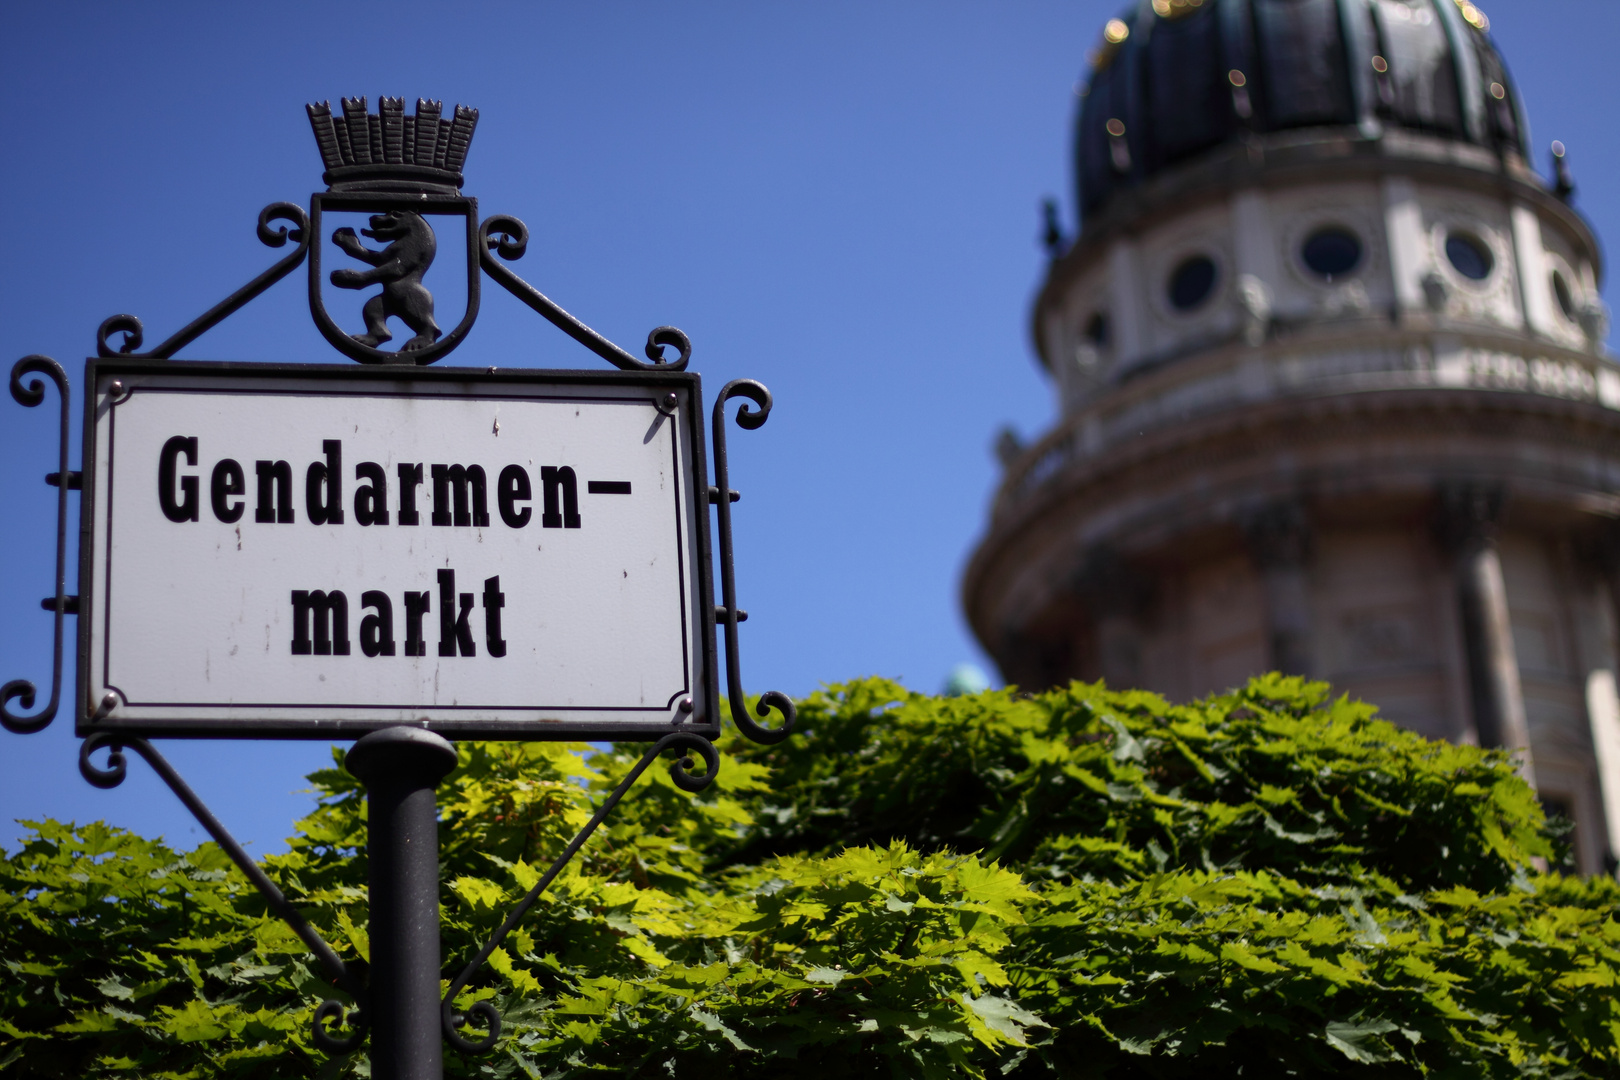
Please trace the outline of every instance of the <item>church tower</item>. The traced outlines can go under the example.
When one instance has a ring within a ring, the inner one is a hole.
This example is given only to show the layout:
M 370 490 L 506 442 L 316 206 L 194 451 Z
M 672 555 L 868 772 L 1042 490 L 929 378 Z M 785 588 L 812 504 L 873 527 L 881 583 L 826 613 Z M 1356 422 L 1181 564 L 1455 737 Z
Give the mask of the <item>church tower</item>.
M 1034 342 L 1061 404 L 1061 420 L 1031 446 L 1004 439 L 1005 476 L 962 586 L 968 620 L 1009 681 L 1036 688 L 1078 676 L 1189 699 L 1273 668 L 1327 680 L 1423 735 L 1516 748 L 1546 804 L 1574 820 L 1580 868 L 1596 872 L 1620 849 L 1620 702 L 1616 696 L 1616 602 L 1620 573 L 1620 370 L 1606 354 L 1599 244 L 1576 210 L 1558 143 L 1551 183 L 1531 168 L 1527 122 L 1482 10 L 1466 0 L 1144 0 L 1105 27 L 1079 100 L 1073 157 L 1082 230 L 1071 246 L 1053 235 L 1053 260 L 1032 312 Z

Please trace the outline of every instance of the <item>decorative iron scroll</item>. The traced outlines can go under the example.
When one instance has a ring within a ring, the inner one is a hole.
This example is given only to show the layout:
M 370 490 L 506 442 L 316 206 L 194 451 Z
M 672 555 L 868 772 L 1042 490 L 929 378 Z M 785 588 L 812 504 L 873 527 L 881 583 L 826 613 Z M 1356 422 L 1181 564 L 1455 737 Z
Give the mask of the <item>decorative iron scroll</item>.
M 789 737 L 796 719 L 796 710 L 790 698 L 778 691 L 765 691 L 756 708 L 759 718 L 768 718 L 773 708 L 783 716 L 781 728 L 772 729 L 761 726 L 749 715 L 740 672 L 738 625 L 747 615 L 737 607 L 731 523 L 731 503 L 741 496 L 730 489 L 725 428 L 725 407 L 732 398 L 743 397 L 759 406 L 757 413 L 745 404 L 736 413 L 736 423 L 746 430 L 756 430 L 767 421 L 772 405 L 771 395 L 764 385 L 754 380 L 737 379 L 723 387 L 713 406 L 713 440 L 715 487 L 710 490 L 710 500 L 717 508 L 722 595 L 722 605 L 716 609 L 716 621 L 724 626 L 728 696 L 733 719 L 744 734 L 752 740 L 765 744 L 775 744 Z
M 24 709 L 33 708 L 36 698 L 36 687 L 32 682 L 20 679 L 8 681 L 0 689 L 0 726 L 13 733 L 28 734 L 42 730 L 51 723 L 59 707 L 63 662 L 63 620 L 65 615 L 77 612 L 77 597 L 66 594 L 67 495 L 70 489 L 79 487 L 83 477 L 68 470 L 70 389 L 65 372 L 57 362 L 47 356 L 31 355 L 19 360 L 13 367 L 10 378 L 10 391 L 13 399 L 25 407 L 36 407 L 44 401 L 44 385 L 38 378 L 23 384 L 24 376 L 36 373 L 48 375 L 57 387 L 60 405 L 58 440 L 58 471 L 45 477 L 58 488 L 57 505 L 55 568 L 56 594 L 42 606 L 53 612 L 53 660 L 51 690 L 48 704 L 35 716 L 22 716 L 12 713 L 7 706 L 18 699 Z

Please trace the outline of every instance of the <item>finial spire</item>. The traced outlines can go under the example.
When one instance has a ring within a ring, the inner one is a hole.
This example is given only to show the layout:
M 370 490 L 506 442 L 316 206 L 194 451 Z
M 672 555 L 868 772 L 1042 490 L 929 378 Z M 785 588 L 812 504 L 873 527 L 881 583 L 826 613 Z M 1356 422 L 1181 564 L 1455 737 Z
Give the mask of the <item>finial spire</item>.
M 1554 194 L 1566 203 L 1571 202 L 1575 187 L 1565 156 L 1566 152 L 1564 144 L 1556 139 L 1551 144 L 1551 153 L 1554 178 Z

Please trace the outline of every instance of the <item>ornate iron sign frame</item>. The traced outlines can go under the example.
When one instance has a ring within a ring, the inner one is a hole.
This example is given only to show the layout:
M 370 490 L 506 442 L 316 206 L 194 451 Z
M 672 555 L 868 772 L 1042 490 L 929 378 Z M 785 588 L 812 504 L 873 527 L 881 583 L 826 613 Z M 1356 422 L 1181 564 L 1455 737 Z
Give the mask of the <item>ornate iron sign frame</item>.
M 690 652 L 685 668 L 697 672 L 696 685 L 684 684 L 667 703 L 661 699 L 638 711 L 644 718 L 607 722 L 570 719 L 584 709 L 577 705 L 474 707 L 373 701 L 358 710 L 352 705 L 234 706 L 230 718 L 211 718 L 223 709 L 155 705 L 129 699 L 128 688 L 109 682 L 103 667 L 108 653 L 112 539 L 111 492 L 98 491 L 97 468 L 86 468 L 82 482 L 84 514 L 78 593 L 72 604 L 79 614 L 77 734 L 82 737 L 101 732 L 188 738 L 351 738 L 406 722 L 452 739 L 619 741 L 662 738 L 675 725 L 711 740 L 719 735 L 716 623 L 713 582 L 706 479 L 686 490 L 689 480 L 706 477 L 700 376 L 690 371 L 612 372 L 527 369 L 232 363 L 94 359 L 86 361 L 83 462 L 94 463 L 114 450 L 97 444 L 112 428 L 112 414 L 137 393 L 190 395 L 218 384 L 228 394 L 278 393 L 290 379 L 299 395 L 342 394 L 362 404 L 373 400 L 367 388 L 374 385 L 382 398 L 429 399 L 464 391 L 457 399 L 516 405 L 565 390 L 591 394 L 637 392 L 647 411 L 676 418 L 691 469 L 673 463 L 673 493 L 691 533 L 670 554 L 693 571 L 676 575 L 681 582 L 682 642 Z M 469 711 L 503 719 L 465 719 Z M 501 394 L 481 398 L 468 391 L 497 391 Z M 349 605 L 358 604 L 359 594 L 349 592 Z M 142 635 L 156 631 L 143 623 Z
M 613 373 L 541 372 L 491 368 L 403 371 L 440 360 L 463 342 L 478 317 L 481 276 L 486 275 L 580 344 L 642 385 L 681 384 L 693 394 L 691 437 L 700 478 L 705 465 L 696 375 L 683 375 L 692 353 L 689 338 L 673 326 L 655 328 L 639 358 L 596 333 L 516 274 L 505 262 L 523 257 L 529 233 L 520 220 L 503 214 L 477 221 L 476 200 L 461 195 L 461 171 L 479 114 L 460 105 L 444 120 L 440 103 L 418 100 L 415 116 L 405 116 L 403 99 L 383 98 L 375 115 L 359 97 L 342 101 L 342 117 L 324 103 L 308 107 L 329 190 L 312 194 L 309 212 L 291 202 L 275 202 L 260 212 L 256 235 L 269 248 L 295 247 L 272 266 L 155 347 L 143 352 L 144 327 L 134 315 L 113 315 L 96 332 L 97 358 L 87 361 L 86 463 L 94 428 L 94 388 L 102 375 L 175 371 L 174 355 L 308 260 L 310 313 L 328 343 L 381 378 L 438 380 L 615 379 Z M 487 1001 L 473 1005 L 467 1018 L 454 1013 L 452 1004 L 519 920 L 645 771 L 667 750 L 679 753 L 669 772 L 683 791 L 700 792 L 719 774 L 718 716 L 695 716 L 691 724 L 596 732 L 499 728 L 452 733 L 479 738 L 594 737 L 653 740 L 641 759 L 441 996 L 438 965 L 406 964 L 402 956 L 438 957 L 437 918 L 424 928 L 421 910 L 437 911 L 437 842 L 432 790 L 456 763 L 454 748 L 435 733 L 405 724 L 370 731 L 350 750 L 349 765 L 369 787 L 374 977 L 368 987 L 306 921 L 145 736 L 181 734 L 160 724 L 122 726 L 110 714 L 117 701 L 87 699 L 77 720 L 80 774 L 98 788 L 115 788 L 126 776 L 128 749 L 145 759 L 313 953 L 338 994 L 314 1011 L 312 1041 L 330 1053 L 354 1051 L 370 1030 L 373 1076 L 435 1079 L 442 1075 L 441 1036 L 461 1051 L 483 1052 L 498 1041 L 501 1018 Z M 730 507 L 741 496 L 729 486 L 726 440 L 727 406 L 741 399 L 734 419 L 745 431 L 760 428 L 769 417 L 773 399 L 758 381 L 739 379 L 725 384 L 712 405 L 712 482 L 706 496 L 716 515 L 721 602 L 706 602 L 700 629 L 711 708 L 718 705 L 716 631 L 723 631 L 727 696 L 733 721 L 747 738 L 770 745 L 789 737 L 795 718 L 794 704 L 778 691 L 765 692 L 751 712 L 741 686 L 738 625 L 747 615 L 737 607 Z M 33 409 L 45 401 L 44 375 L 59 392 L 58 469 L 45 478 L 57 492 L 55 592 L 40 605 L 53 615 L 54 648 L 49 699 L 36 713 L 37 685 L 21 678 L 0 685 L 0 726 L 18 735 L 41 731 L 61 708 L 65 618 L 80 613 L 80 596 L 88 596 L 91 514 L 81 514 L 79 594 L 69 593 L 67 570 L 68 495 L 85 489 L 85 473 L 71 469 L 69 453 L 70 383 L 60 363 L 32 354 L 13 365 L 8 389 L 17 404 Z M 341 289 L 383 288 L 365 303 L 366 334 L 347 334 L 325 308 L 319 238 L 323 211 L 374 212 L 366 236 L 386 246 L 367 249 L 351 229 L 338 229 L 332 242 L 372 271 L 339 270 L 327 279 Z M 422 275 L 436 256 L 436 240 L 423 215 L 463 217 L 467 260 L 467 310 L 449 334 L 440 331 Z M 707 515 L 701 520 L 702 595 L 713 599 Z M 88 620 L 80 620 L 77 677 L 88 688 Z M 398 351 L 383 350 L 391 318 L 415 333 Z M 365 369 L 298 364 L 282 370 L 364 377 Z M 364 724 L 331 729 L 335 738 L 370 730 Z M 263 370 L 274 365 L 214 365 L 208 369 Z M 463 1032 L 469 1019 L 485 1025 L 482 1037 Z M 275 730 L 237 732 L 242 737 L 275 736 Z M 107 749 L 105 766 L 92 757 Z

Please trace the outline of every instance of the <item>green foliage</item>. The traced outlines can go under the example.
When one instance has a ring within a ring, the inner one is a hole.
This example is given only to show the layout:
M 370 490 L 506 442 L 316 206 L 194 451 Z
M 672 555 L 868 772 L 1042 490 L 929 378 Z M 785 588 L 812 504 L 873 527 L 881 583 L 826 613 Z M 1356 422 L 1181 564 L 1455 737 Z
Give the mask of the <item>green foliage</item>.
M 774 748 L 727 740 L 720 781 L 694 799 L 652 769 L 460 1000 L 491 1000 L 506 1023 L 498 1050 L 480 1059 L 447 1053 L 449 1075 L 506 1077 L 641 1076 L 881 1077 L 1516 1076 L 1620 1076 L 1620 888 L 1534 867 L 1565 859 L 1506 755 L 1422 740 L 1315 684 L 1268 675 L 1233 693 L 1178 707 L 1150 695 L 1079 684 L 1035 696 L 1006 692 L 933 699 L 878 679 L 837 686 L 801 702 L 801 734 Z M 41 822 L 24 848 L 0 862 L 0 1077 L 363 1077 L 364 1055 L 329 1060 L 309 1046 L 309 1018 L 322 998 L 339 996 L 212 844 L 185 855 L 120 831 Z M 639 755 L 635 746 L 597 754 L 579 746 L 463 744 L 461 765 L 441 789 L 446 973 L 462 964 Z M 311 777 L 322 803 L 267 870 L 348 960 L 367 959 L 363 792 L 337 767 Z

